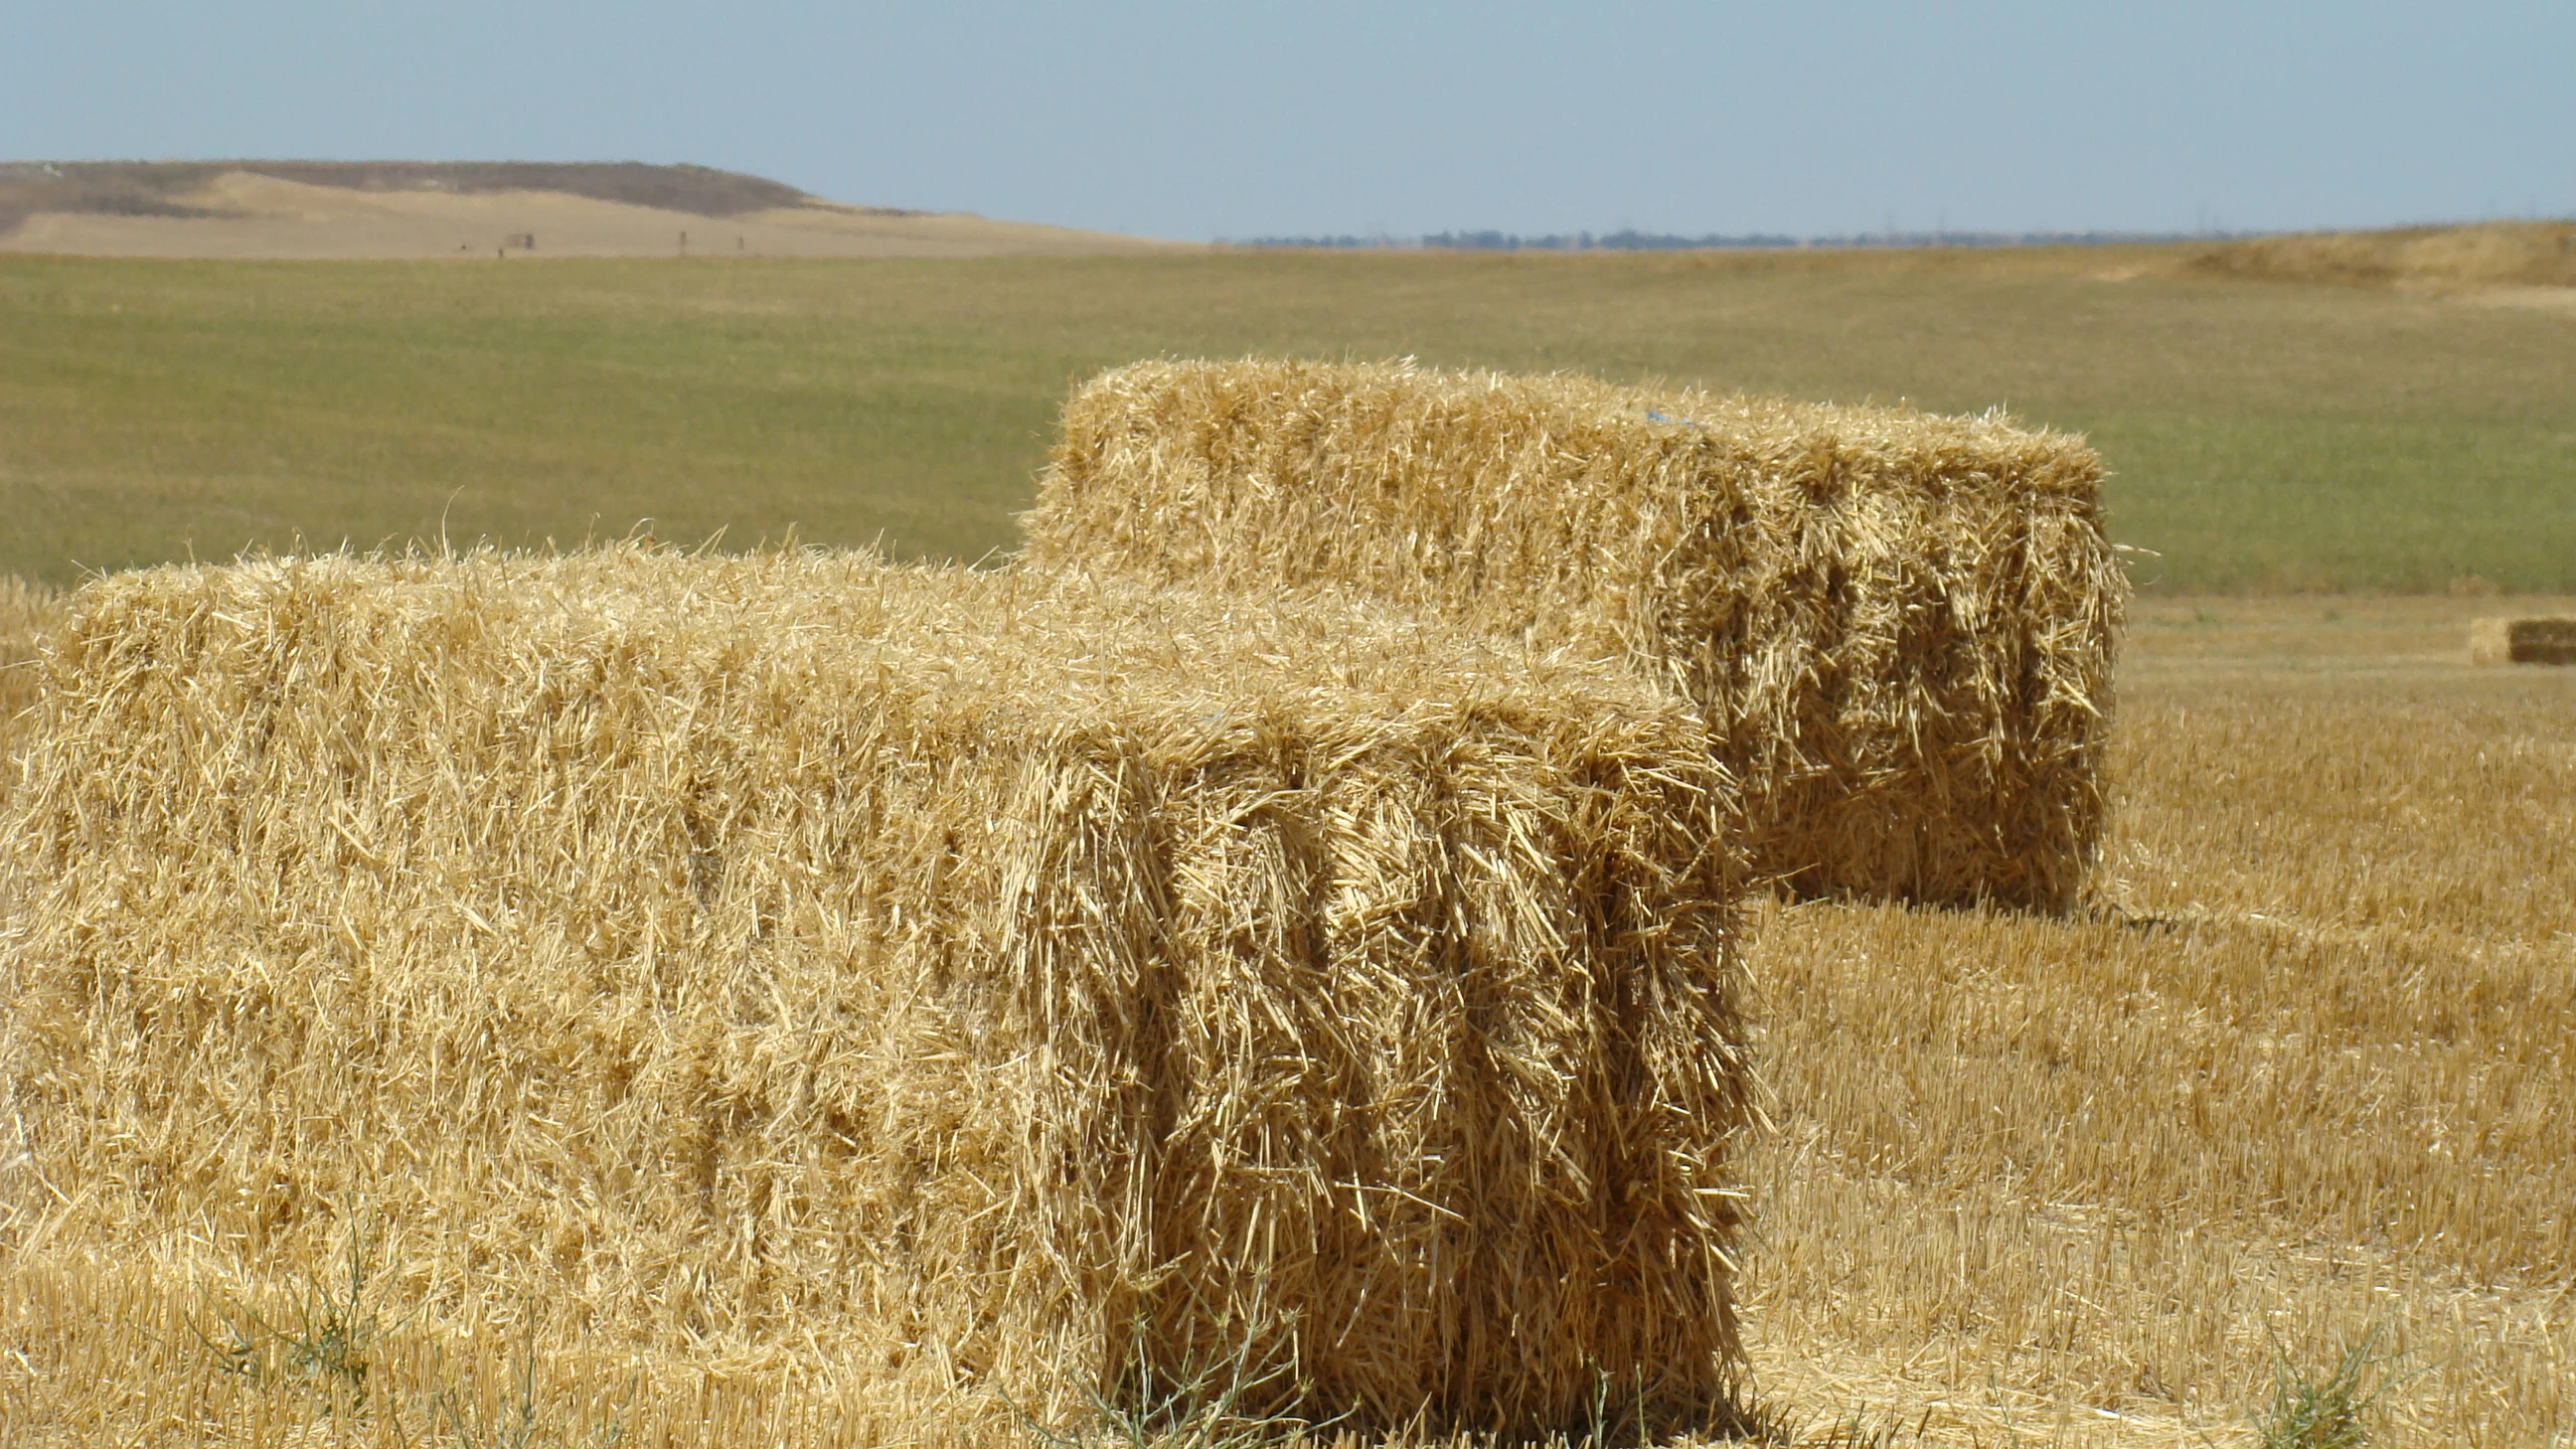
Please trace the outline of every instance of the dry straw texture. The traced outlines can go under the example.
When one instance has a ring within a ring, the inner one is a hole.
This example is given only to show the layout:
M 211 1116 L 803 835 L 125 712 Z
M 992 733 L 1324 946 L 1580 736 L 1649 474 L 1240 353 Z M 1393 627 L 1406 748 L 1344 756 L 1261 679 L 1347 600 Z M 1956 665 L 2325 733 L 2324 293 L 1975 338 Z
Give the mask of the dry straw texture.
M 2130 637 L 2112 772 L 2121 799 L 2094 910 L 2072 919 L 1813 904 L 1780 907 L 1753 932 L 1781 1128 L 1747 1164 L 1765 1231 L 1743 1297 L 1753 1358 L 1766 1391 L 1830 1368 L 1909 1427 L 1929 1408 L 1935 1443 L 2255 1446 L 2249 1422 L 2287 1374 L 2317 1373 L 2365 1339 L 2392 1355 L 2368 1429 L 2373 1449 L 2576 1444 L 2576 716 L 2576 670 L 2471 670 L 2457 651 L 2473 602 L 2345 598 L 2152 605 Z
M 2483 618 L 2472 621 L 2470 640 L 2471 663 L 2485 665 L 2528 663 L 2561 665 L 2576 664 L 2576 617 L 2528 617 L 2524 618 Z
M 1711 844 L 1719 782 L 1695 718 L 1621 670 L 1489 647 L 1389 615 L 1186 602 L 1072 580 L 890 568 L 854 555 L 692 558 L 621 548 L 557 559 L 276 561 L 118 576 L 80 591 L 50 659 L 45 724 L 7 823 L 22 906 L 0 939 L 7 1085 L 24 1152 L 5 1187 L 14 1249 L 286 1265 L 324 1262 L 357 1226 L 375 1234 L 397 1299 L 432 1323 L 536 1321 L 580 1340 L 928 1375 L 1062 1407 L 1212 1370 L 1255 1382 L 1241 1405 L 1508 1429 L 1580 1420 L 1602 1382 L 1675 1415 L 1724 1397 L 1733 1361 L 1730 1146 L 1752 1110 L 1736 1005 L 1735 860 Z
M 1100 567 L 1246 590 L 1346 584 L 1493 631 L 1625 652 L 1679 683 L 1704 711 L 1743 793 L 1743 833 L 1755 868 L 1802 892 L 2062 908 L 2075 898 L 2102 825 L 2101 756 L 2124 586 L 2098 516 L 2099 459 L 2077 440 L 1980 418 L 1643 391 L 1567 376 L 1535 378 L 1374 365 L 1256 362 L 1134 364 L 1094 379 L 1067 403 L 1060 446 L 1027 525 L 1029 558 L 1044 567 Z
M 32 723 L 30 712 L 38 693 L 39 672 L 37 666 L 40 638 L 60 614 L 60 597 L 49 589 L 12 576 L 0 575 L 0 803 L 5 803 L 18 774 L 12 760 L 24 732 Z

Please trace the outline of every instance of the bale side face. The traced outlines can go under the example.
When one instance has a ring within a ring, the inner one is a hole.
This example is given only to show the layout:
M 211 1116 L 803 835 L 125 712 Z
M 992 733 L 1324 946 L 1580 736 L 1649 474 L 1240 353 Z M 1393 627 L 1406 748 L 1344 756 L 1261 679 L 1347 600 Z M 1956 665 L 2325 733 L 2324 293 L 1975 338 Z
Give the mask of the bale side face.
M 0 938 L 6 1081 L 33 1171 L 69 1197 L 12 1230 L 114 1254 L 192 1238 L 291 1263 L 363 1220 L 433 1316 L 556 1312 L 610 1341 L 808 1342 L 848 1361 L 913 1362 L 1059 1406 L 1240 1362 L 1262 1378 L 1244 1405 L 1512 1429 L 1572 1423 L 1604 1373 L 1674 1413 L 1726 1391 L 1734 1350 L 1726 1151 L 1750 1113 L 1732 941 L 1733 861 L 1709 845 L 1717 784 L 1696 722 L 1628 678 L 1377 618 L 1182 604 L 1090 587 L 796 555 L 719 562 L 619 551 L 555 561 L 303 562 L 127 575 L 83 590 L 52 662 L 46 726 L 7 824 L 23 906 Z
M 18 776 L 14 759 L 25 733 L 33 724 L 31 711 L 37 697 L 39 680 L 38 653 L 41 637 L 60 616 L 60 597 L 54 591 L 12 576 L 0 575 L 0 804 L 5 804 Z
M 2471 622 L 2471 661 L 2477 665 L 2525 664 L 2576 665 L 2576 618 L 2553 617 L 2483 618 Z
M 2076 440 L 1977 419 L 1634 391 L 1582 379 L 1439 373 L 1406 367 L 1249 362 L 1137 364 L 1094 379 L 1067 403 L 1060 446 L 1026 525 L 1029 560 L 1043 568 L 1098 568 L 1240 591 L 1351 587 L 1496 633 L 1626 653 L 1699 703 L 1744 794 L 1741 827 L 1755 869 L 1802 892 L 2062 908 L 2074 900 L 2101 832 L 2103 745 L 2123 585 L 2098 515 L 2099 460 Z

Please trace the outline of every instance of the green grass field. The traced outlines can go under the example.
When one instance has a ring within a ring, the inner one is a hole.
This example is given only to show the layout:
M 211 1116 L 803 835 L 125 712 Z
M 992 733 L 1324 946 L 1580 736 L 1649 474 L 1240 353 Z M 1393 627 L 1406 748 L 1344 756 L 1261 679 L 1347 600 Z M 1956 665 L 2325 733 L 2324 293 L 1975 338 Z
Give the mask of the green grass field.
M 1009 546 L 1066 387 L 1092 370 L 1141 356 L 1291 353 L 1590 372 L 1835 400 L 1906 399 L 1942 411 L 2005 405 L 2024 419 L 2088 433 L 2110 461 L 2115 534 L 2156 554 L 2136 570 L 2150 591 L 2441 590 L 2472 574 L 2508 590 L 2576 592 L 2576 312 L 2503 309 L 2366 288 L 2151 275 L 2115 282 L 2090 275 L 2127 255 L 2108 250 L 2036 253 L 1578 257 L 1237 253 L 1145 259 L 874 261 L 178 262 L 11 258 L 0 268 L 0 569 L 47 578 L 265 546 L 541 540 L 624 534 L 646 517 L 664 539 L 887 541 L 901 551 L 972 557 Z

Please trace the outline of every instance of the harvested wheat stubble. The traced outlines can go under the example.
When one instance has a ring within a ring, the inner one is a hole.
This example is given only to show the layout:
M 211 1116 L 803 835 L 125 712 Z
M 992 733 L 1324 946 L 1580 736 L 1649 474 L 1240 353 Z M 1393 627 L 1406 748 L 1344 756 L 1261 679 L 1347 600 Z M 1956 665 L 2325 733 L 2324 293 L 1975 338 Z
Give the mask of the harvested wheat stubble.
M 2480 618 L 2471 622 L 2470 653 L 2472 664 L 2495 665 L 2526 663 L 2559 665 L 2576 664 L 2576 617 L 2528 617 L 2520 618 Z
M 1967 418 L 1620 388 L 1580 377 L 1445 373 L 1412 365 L 1148 362 L 1108 372 L 1075 392 L 1027 530 L 1027 557 L 1039 568 L 1106 569 L 1245 591 L 1352 586 L 1494 632 L 1630 655 L 1700 704 L 1743 793 L 1742 832 L 1754 869 L 1801 892 L 2062 909 L 2074 901 L 2101 832 L 2103 748 L 2125 584 L 2098 516 L 2099 458 L 2076 438 L 2017 428 L 1998 415 Z
M 1751 1116 L 1733 937 L 1740 860 L 1711 844 L 1720 780 L 1695 717 L 1622 669 L 1498 647 L 1383 610 L 1203 601 L 1071 578 L 894 568 L 857 555 L 682 557 L 625 547 L 558 558 L 283 560 L 117 576 L 82 589 L 50 659 L 46 722 L 7 827 L 27 905 L 0 940 L 8 1089 L 41 1190 L 17 1177 L 11 1238 L 120 1251 L 191 1238 L 285 1261 L 320 1261 L 362 1210 L 432 1319 L 473 1320 L 536 1304 L 602 1341 L 779 1343 L 987 1384 L 1051 1411 L 1240 1363 L 1259 1381 L 1236 1406 L 1513 1429 L 1577 1420 L 1600 1386 L 1680 1415 L 1732 1391 L 1732 1144 Z

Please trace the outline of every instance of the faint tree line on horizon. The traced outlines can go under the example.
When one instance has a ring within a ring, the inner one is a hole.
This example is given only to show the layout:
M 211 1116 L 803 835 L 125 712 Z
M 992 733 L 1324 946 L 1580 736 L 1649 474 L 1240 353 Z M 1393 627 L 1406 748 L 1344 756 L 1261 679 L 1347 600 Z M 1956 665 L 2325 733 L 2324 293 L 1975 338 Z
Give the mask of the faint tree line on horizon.
M 1809 236 L 1769 233 L 1687 235 L 1626 229 L 1597 235 L 1592 233 L 1529 235 L 1490 230 L 1447 231 L 1406 238 L 1378 235 L 1267 236 L 1230 241 L 1225 244 L 1250 247 L 1350 249 L 1444 249 L 1500 251 L 1642 251 L 1712 249 L 1772 249 L 1805 247 L 1874 248 L 2134 243 L 2238 239 L 2269 234 L 2249 231 L 2148 232 L 2116 231 L 1897 231 Z

